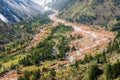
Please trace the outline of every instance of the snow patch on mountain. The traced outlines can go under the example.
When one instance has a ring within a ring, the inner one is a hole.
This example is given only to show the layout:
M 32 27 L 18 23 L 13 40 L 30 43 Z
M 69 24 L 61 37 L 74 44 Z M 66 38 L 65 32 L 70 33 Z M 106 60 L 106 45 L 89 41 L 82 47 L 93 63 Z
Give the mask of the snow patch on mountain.
M 19 22 L 25 20 L 29 18 L 31 18 L 38 15 L 42 15 L 44 13 L 44 9 L 42 7 L 31 0 L 0 0 L 0 12 L 1 16 L 0 14 L 0 19 L 6 23 L 8 22 L 12 23 Z
M 38 4 L 44 8 L 46 10 L 48 10 L 43 7 L 48 7 L 53 9 L 60 10 L 62 9 L 72 1 L 73 0 L 31 0 L 34 2 Z
M 8 23 L 9 22 L 0 12 L 0 19 L 4 22 Z
M 13 16 L 17 22 L 20 22 L 20 20 L 17 16 L 13 15 Z
M 47 5 L 45 4 L 51 3 L 54 1 L 52 0 L 31 0 L 34 2 L 42 6 Z

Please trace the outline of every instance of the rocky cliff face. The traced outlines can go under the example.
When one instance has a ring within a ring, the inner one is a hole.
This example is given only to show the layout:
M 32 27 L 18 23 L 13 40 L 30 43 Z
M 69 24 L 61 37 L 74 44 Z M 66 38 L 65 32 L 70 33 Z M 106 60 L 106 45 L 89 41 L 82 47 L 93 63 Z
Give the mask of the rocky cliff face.
M 41 8 L 40 5 L 37 4 L 30 0 L 0 0 L 0 19 L 5 22 L 7 23 L 10 22 L 10 23 L 19 22 L 28 18 L 31 17 L 35 16 L 43 12 L 42 10 L 42 6 Z
M 6 23 L 13 23 L 22 21 L 28 18 L 30 18 L 39 14 L 45 13 L 43 12 L 47 10 L 46 7 L 58 10 L 61 10 L 62 9 L 69 4 L 72 0 L 0 0 L 0 19 Z

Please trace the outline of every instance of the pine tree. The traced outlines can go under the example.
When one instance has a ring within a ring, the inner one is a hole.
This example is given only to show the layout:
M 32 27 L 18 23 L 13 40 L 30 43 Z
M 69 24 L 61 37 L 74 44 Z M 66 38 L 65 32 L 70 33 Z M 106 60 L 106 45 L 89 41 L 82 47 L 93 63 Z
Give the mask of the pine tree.
M 95 80 L 101 73 L 102 75 L 102 70 L 100 70 L 98 66 L 95 64 L 96 65 L 92 65 L 89 72 L 89 80 Z
M 117 75 L 120 75 L 120 70 L 119 72 L 120 68 L 120 62 L 118 60 L 117 62 Z
M 56 74 L 55 69 L 52 69 L 50 72 L 50 74 L 51 80 L 55 80 L 55 78 Z
M 105 63 L 107 61 L 106 57 L 106 53 L 104 51 L 102 54 L 102 63 Z
M 24 80 L 24 77 L 20 76 L 19 76 L 17 80 Z
M 2 68 L 2 64 L 0 62 L 0 70 Z
M 112 78 L 116 78 L 117 76 L 117 65 L 116 62 L 113 66 L 112 64 Z
M 41 71 L 37 70 L 34 72 L 35 80 L 39 80 L 40 78 L 40 72 Z
M 112 71 L 112 66 L 109 64 L 107 64 L 106 69 L 106 79 L 108 80 L 112 80 L 112 72 L 111 69 Z

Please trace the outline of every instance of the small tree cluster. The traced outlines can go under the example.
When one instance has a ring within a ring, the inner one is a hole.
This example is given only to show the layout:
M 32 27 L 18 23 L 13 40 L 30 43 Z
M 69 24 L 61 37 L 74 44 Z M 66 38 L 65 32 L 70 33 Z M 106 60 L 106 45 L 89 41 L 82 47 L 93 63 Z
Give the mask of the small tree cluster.
M 92 65 L 89 71 L 89 80 L 95 80 L 98 76 L 102 74 L 104 72 L 100 69 L 99 68 L 96 64 L 94 65 Z
M 93 56 L 91 54 L 89 55 L 85 55 L 84 59 L 80 62 L 83 64 L 87 63 L 93 60 Z
M 108 64 L 106 67 L 106 79 L 108 80 L 112 80 L 116 78 L 120 75 L 120 70 L 119 72 L 120 68 L 120 62 L 118 60 L 118 62 L 112 65 Z
M 96 59 L 97 63 L 103 63 L 107 62 L 106 53 L 107 52 L 102 52 L 104 53 L 98 54 L 95 56 L 95 61 Z
M 37 70 L 30 72 L 26 71 L 24 72 L 24 76 L 20 76 L 17 80 L 40 80 L 40 71 L 38 70 Z
M 69 51 L 70 51 L 70 47 L 68 46 L 68 42 L 64 40 L 60 41 L 60 42 L 58 46 L 59 54 L 58 53 L 57 58 L 61 60 L 62 59 L 65 57 L 65 53 Z
M 51 60 L 55 58 L 56 57 L 52 55 L 52 50 L 53 44 L 54 44 L 52 40 L 45 39 L 45 40 L 38 45 L 37 48 L 33 48 L 35 49 L 30 50 L 30 54 L 25 57 L 21 60 L 19 60 L 19 64 L 21 64 L 25 66 L 36 65 L 40 65 L 40 62 L 47 60 Z
M 51 80 L 55 80 L 56 73 L 55 69 L 51 69 L 53 70 L 50 70 L 50 74 Z

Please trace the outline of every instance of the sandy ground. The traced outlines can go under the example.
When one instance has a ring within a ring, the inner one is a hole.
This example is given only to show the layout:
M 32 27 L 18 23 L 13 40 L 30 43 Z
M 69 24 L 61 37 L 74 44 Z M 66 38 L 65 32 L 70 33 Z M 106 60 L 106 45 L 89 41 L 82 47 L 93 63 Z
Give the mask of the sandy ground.
M 18 80 L 16 79 L 20 76 L 24 76 L 21 74 L 17 74 L 16 71 L 12 71 L 10 72 L 6 75 L 0 78 L 0 80 Z

